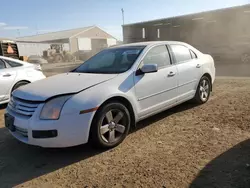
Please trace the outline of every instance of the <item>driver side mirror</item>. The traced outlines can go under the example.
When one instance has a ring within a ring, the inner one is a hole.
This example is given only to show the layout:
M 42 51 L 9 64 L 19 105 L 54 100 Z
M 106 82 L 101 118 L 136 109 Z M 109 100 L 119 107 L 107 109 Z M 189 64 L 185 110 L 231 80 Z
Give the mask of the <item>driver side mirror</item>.
M 136 71 L 136 75 L 142 75 L 140 74 L 151 73 L 159 71 L 158 70 L 158 65 L 156 64 L 148 64 L 144 65 L 139 69 Z

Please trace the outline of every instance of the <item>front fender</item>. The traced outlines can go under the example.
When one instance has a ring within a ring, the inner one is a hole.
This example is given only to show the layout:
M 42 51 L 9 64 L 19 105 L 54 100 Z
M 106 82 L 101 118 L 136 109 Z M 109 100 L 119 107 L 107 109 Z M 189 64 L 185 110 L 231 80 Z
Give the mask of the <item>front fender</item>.
M 108 83 L 104 83 L 100 85 L 98 85 L 93 87 L 76 94 L 69 99 L 65 104 L 61 113 L 63 116 L 63 114 L 74 113 L 79 113 L 79 115 L 81 111 L 85 111 L 91 109 L 95 109 L 99 107 L 106 101 L 114 97 L 122 97 L 128 100 L 130 103 L 133 109 L 136 120 L 137 118 L 138 111 L 137 106 L 137 101 L 134 94 L 134 87 L 133 87 L 128 91 L 126 91 L 126 93 L 121 90 L 119 90 L 119 87 L 114 86 L 110 86 Z

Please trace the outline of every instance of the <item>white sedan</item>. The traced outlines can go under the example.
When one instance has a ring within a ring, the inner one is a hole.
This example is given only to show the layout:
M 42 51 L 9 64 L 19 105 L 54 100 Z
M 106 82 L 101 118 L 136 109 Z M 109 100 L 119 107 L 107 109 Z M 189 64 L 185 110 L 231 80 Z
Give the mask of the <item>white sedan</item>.
M 9 102 L 11 93 L 16 89 L 22 86 L 35 81 L 45 78 L 44 74 L 42 73 L 40 65 L 34 65 L 29 63 L 14 59 L 6 57 L 0 56 L 0 104 L 3 104 Z
M 118 46 L 106 49 L 91 58 L 74 70 L 68 73 L 60 74 L 22 87 L 13 92 L 13 96 L 7 108 L 5 116 L 5 124 L 10 130 L 13 136 L 24 143 L 45 147 L 66 147 L 78 145 L 86 143 L 90 141 L 96 146 L 106 148 L 110 148 L 116 146 L 124 140 L 128 133 L 131 127 L 136 125 L 136 122 L 184 102 L 192 99 L 200 104 L 206 103 L 209 98 L 213 83 L 215 79 L 215 70 L 213 58 L 209 55 L 202 53 L 193 47 L 185 43 L 179 42 L 153 42 L 137 43 Z

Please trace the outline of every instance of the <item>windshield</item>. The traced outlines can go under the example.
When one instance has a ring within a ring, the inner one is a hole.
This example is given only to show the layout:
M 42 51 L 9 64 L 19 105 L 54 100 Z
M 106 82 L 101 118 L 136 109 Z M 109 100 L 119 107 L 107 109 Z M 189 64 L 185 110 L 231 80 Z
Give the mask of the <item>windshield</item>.
M 73 71 L 71 72 L 90 73 L 94 73 L 111 74 L 115 74 L 124 72 L 130 69 L 144 48 L 146 46 L 134 46 L 130 47 L 123 47 L 107 49 L 102 51 L 91 58 L 85 62 Z

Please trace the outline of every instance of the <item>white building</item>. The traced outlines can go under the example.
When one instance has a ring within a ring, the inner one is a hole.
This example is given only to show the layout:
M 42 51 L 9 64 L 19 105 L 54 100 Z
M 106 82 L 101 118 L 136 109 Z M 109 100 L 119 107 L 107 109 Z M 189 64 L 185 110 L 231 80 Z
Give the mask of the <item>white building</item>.
M 117 39 L 98 27 L 96 26 L 86 27 L 82 28 L 67 30 L 36 35 L 17 38 L 16 40 L 18 44 L 19 52 L 20 56 L 38 55 L 42 56 L 43 51 L 49 49 L 51 44 L 63 44 L 63 49 L 69 51 L 76 55 L 86 54 L 91 55 L 96 53 L 102 49 L 117 44 Z

